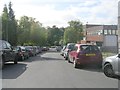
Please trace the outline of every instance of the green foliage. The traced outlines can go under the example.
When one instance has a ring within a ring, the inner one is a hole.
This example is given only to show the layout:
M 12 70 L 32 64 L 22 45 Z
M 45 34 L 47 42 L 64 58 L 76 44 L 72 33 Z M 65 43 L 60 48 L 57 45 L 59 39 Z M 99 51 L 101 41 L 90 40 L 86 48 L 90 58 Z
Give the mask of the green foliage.
M 34 20 L 36 19 L 35 18 L 24 16 L 19 20 L 18 38 L 18 44 L 23 45 L 38 45 L 43 46 L 46 42 L 46 31 L 44 27 L 41 26 L 43 25 L 39 22 Z
M 64 44 L 69 43 L 78 43 L 76 42 L 82 40 L 83 36 L 83 27 L 81 22 L 79 21 L 72 21 L 68 22 L 69 26 L 65 29 L 64 36 Z
M 7 33 L 8 29 L 8 10 L 6 4 L 3 9 L 3 13 L 1 17 L 2 17 L 2 39 L 4 40 L 8 40 L 8 33 L 7 35 L 8 31 Z
M 63 38 L 64 32 L 64 28 L 59 28 L 55 26 L 54 25 L 51 29 L 49 26 L 48 31 L 48 37 L 47 41 L 49 44 L 50 45 L 59 45 L 61 43 L 59 43 L 62 38 Z
M 9 10 L 6 5 L 5 5 L 3 9 L 2 20 L 2 39 L 10 42 L 12 45 L 16 45 L 17 43 L 17 21 L 16 23 L 14 12 L 12 8 L 12 4 L 10 1 L 9 6 Z

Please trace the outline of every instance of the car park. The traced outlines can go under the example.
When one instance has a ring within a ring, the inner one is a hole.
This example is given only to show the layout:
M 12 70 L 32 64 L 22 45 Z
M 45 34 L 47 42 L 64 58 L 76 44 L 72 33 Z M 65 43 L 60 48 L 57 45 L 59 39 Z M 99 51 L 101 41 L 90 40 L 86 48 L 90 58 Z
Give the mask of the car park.
M 37 53 L 38 55 L 38 50 L 37 46 L 33 46 L 33 51 L 36 57 Z
M 107 57 L 103 60 L 102 67 L 104 74 L 108 77 L 120 76 L 120 69 L 119 71 L 120 65 L 120 54 L 118 54 L 116 55 Z
M 29 52 L 29 56 L 35 56 L 35 49 L 34 51 L 33 46 L 25 46 L 25 47 L 28 51 Z
M 17 51 L 13 50 L 12 45 L 11 47 L 10 43 L 6 42 L 8 41 L 0 40 L 0 53 L 2 58 L 0 59 L 2 59 L 1 62 L 1 67 L 3 68 L 6 62 L 8 62 L 13 61 L 15 65 L 16 63 L 17 65 L 18 60 L 17 55 Z
M 16 49 L 18 52 L 18 60 L 24 60 L 29 58 L 29 51 L 23 46 L 17 46 Z
M 40 46 L 37 46 L 37 51 L 38 49 L 37 54 L 38 54 L 42 52 L 42 50 Z
M 103 58 L 102 60 L 102 54 L 98 47 L 95 45 L 80 44 L 76 44 L 73 49 L 73 50 L 69 52 L 69 55 L 68 62 L 73 62 L 73 64 L 75 68 L 80 67 L 82 67 L 84 65 L 90 65 L 91 64 L 96 65 L 100 67 L 102 66 L 102 62 Z
M 68 59 L 68 55 L 70 51 L 74 48 L 75 43 L 68 43 L 64 51 L 64 55 L 63 55 L 66 61 Z

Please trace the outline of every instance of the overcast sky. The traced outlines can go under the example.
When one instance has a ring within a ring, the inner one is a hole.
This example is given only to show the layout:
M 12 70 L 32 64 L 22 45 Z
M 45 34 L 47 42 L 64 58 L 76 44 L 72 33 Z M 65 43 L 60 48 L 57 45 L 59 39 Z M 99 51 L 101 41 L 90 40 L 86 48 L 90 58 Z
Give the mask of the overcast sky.
M 27 16 L 36 18 L 36 20 L 37 20 L 43 24 L 43 26 L 51 26 L 55 25 L 59 27 L 66 26 L 68 26 L 67 22 L 71 20 L 79 20 L 85 24 L 88 22 L 90 24 L 117 24 L 118 10 L 118 1 L 120 0 L 1 0 L 0 3 L 0 13 L 1 15 L 3 10 L 4 4 L 5 4 L 9 5 L 7 4 L 11 1 L 13 5 L 13 7 L 12 7 L 15 13 L 16 19 L 20 19 L 21 16 L 25 15 Z

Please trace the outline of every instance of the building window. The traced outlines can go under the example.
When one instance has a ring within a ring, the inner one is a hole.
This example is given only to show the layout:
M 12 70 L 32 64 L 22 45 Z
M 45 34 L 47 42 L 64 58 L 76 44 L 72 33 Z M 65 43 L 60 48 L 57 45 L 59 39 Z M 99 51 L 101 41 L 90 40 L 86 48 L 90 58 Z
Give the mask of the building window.
M 104 35 L 107 35 L 108 34 L 107 30 L 104 30 Z
M 110 29 L 109 31 L 108 29 L 108 34 L 111 35 L 112 34 Z
M 112 30 L 112 34 L 115 35 L 116 34 L 116 30 Z

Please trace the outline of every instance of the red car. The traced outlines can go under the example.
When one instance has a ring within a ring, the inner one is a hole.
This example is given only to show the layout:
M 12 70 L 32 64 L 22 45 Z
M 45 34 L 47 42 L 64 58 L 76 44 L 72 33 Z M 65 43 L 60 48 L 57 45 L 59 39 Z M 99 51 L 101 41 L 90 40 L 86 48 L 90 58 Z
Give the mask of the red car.
M 73 50 L 69 52 L 69 57 L 68 62 L 73 62 L 74 63 L 74 67 L 77 68 L 79 65 L 79 67 L 84 65 L 87 64 L 95 64 L 99 66 L 102 66 L 102 62 L 103 58 L 102 60 L 102 54 L 98 47 L 95 45 L 80 44 L 76 44 Z

